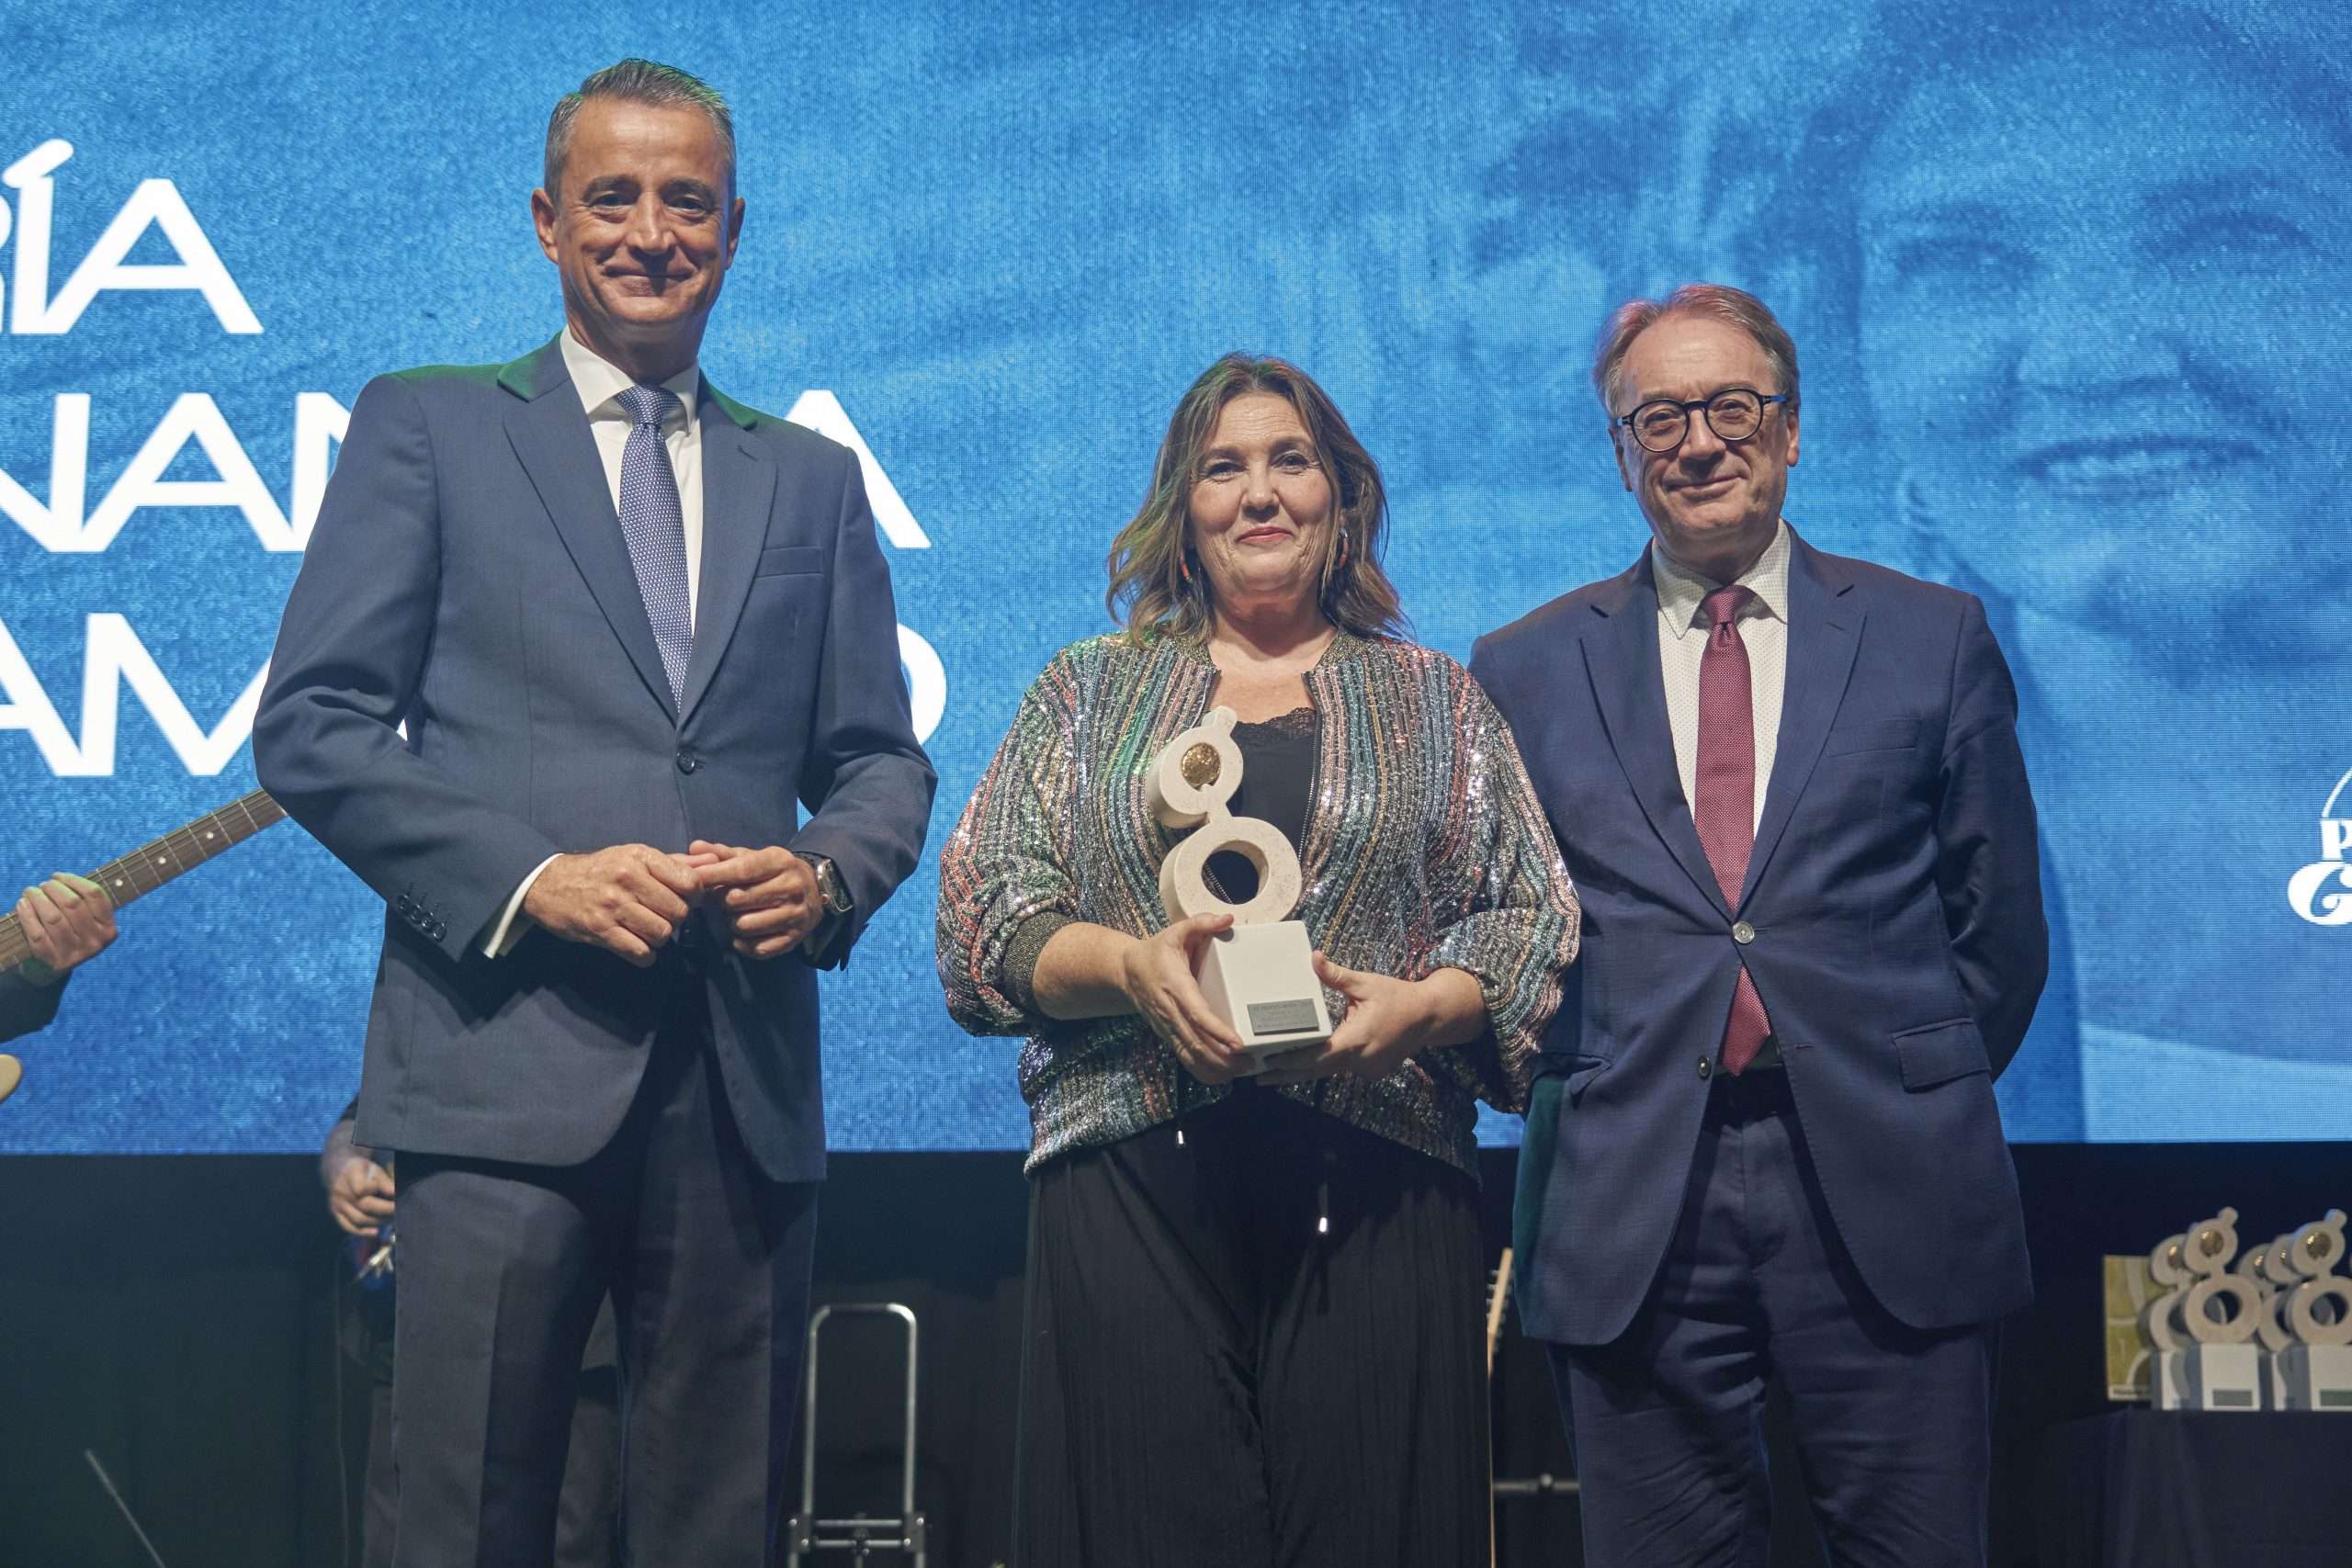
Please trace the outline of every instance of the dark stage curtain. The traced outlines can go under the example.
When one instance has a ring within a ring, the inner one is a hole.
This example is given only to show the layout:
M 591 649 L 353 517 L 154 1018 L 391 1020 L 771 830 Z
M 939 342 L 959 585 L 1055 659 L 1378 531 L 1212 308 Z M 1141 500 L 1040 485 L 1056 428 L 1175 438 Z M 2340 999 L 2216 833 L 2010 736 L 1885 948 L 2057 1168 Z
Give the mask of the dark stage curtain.
M 0 1157 L 0 1565 L 145 1568 L 146 1559 L 81 1456 L 97 1452 L 172 1568 L 333 1568 L 345 1561 L 338 1435 L 356 1487 L 365 1378 L 336 1348 L 338 1249 L 308 1155 L 229 1157 Z M 918 1501 L 933 1519 L 932 1562 L 939 1568 L 986 1568 L 1003 1560 L 1010 1533 L 1013 1422 L 1026 1190 L 1015 1154 L 836 1156 L 823 1207 L 818 1254 L 818 1300 L 905 1301 L 922 1319 L 922 1379 Z M 2267 1236 L 2343 1201 L 2341 1145 L 2025 1146 L 2017 1149 L 2041 1295 L 2003 1334 L 1995 1506 L 1996 1562 L 2038 1568 L 2032 1517 L 2043 1435 L 2064 1422 L 2104 1414 L 2099 1256 L 2137 1250 L 2224 1202 L 2241 1209 L 2243 1236 Z M 821 1500 L 884 1513 L 896 1495 L 899 1393 L 895 1344 L 853 1334 L 827 1346 Z M 1515 1336 L 1506 1340 L 1495 1383 L 1497 1472 L 1520 1477 L 1568 1470 L 1542 1355 Z M 1574 1568 L 1576 1504 L 1557 1496 L 1504 1504 L 1500 1537 L 1502 1568 Z M 1811 1562 L 1801 1482 L 1789 1465 L 1776 1474 L 1776 1562 Z M 1514 1156 L 1495 1150 L 1482 1158 L 1489 1256 L 1503 1239 Z

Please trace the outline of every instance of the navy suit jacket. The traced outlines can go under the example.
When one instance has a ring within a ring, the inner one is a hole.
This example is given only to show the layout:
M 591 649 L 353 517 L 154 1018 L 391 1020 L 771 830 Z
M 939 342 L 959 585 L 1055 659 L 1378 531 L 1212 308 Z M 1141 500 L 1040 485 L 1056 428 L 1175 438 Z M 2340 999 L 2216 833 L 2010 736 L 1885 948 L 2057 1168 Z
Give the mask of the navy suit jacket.
M 1605 1344 L 1625 1330 L 1650 1289 L 1679 1213 L 1739 964 L 1745 959 L 1781 1046 L 1804 1136 L 1837 1230 L 1871 1292 L 1896 1319 L 1924 1329 L 1987 1321 L 2030 1300 L 2030 1279 L 2016 1181 L 1991 1084 L 2022 1041 L 2048 968 L 2034 815 L 2015 730 L 2015 688 L 1976 598 L 1792 541 L 1784 705 L 1775 760 L 1744 890 L 1728 907 L 1707 861 L 1679 782 L 1663 690 L 1650 555 L 1621 576 L 1575 591 L 1478 642 L 1471 667 L 1511 726 L 1583 903 L 1582 952 L 1547 1038 L 1527 1120 L 1516 1216 L 1522 1316 L 1532 1336 L 1571 1344 Z
M 592 433 L 555 341 L 506 367 L 426 368 L 376 379 L 361 394 L 285 615 L 253 735 L 264 787 L 390 906 L 368 1023 L 357 1138 L 371 1147 L 555 1165 L 582 1161 L 610 1139 L 634 1096 L 656 1028 L 682 982 L 705 987 L 728 1101 L 745 1143 L 771 1178 L 814 1180 L 824 1169 L 815 974 L 797 956 L 758 963 L 737 956 L 701 914 L 651 972 L 536 931 L 501 959 L 479 952 L 487 926 L 527 874 L 548 856 L 638 841 L 681 852 L 693 838 L 829 855 L 855 903 L 853 921 L 826 952 L 835 964 L 918 859 L 935 778 L 914 737 L 898 658 L 894 601 L 854 456 L 842 446 L 703 389 L 699 400 L 705 521 L 695 644 L 682 715 L 674 709 Z
M 50 985 L 35 985 L 16 969 L 0 972 L 0 1043 L 42 1029 L 54 1018 L 61 996 L 70 975 Z

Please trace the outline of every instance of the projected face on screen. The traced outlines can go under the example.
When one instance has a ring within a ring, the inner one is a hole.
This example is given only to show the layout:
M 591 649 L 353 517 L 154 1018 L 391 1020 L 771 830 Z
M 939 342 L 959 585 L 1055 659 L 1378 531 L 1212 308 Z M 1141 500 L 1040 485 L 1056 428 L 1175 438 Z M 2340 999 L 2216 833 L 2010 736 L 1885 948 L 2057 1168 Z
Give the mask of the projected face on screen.
M 2307 722 L 2352 672 L 2342 639 L 2312 635 L 2317 604 L 2346 582 L 2352 545 L 2336 501 L 2352 471 L 2340 335 L 2332 331 L 2352 243 L 2352 165 L 2326 85 L 2220 36 L 2194 12 L 2110 24 L 2093 42 L 2070 26 L 2050 26 L 2040 46 L 2002 36 L 1987 58 L 1919 73 L 1876 129 L 1856 190 L 1856 345 L 1893 505 L 1924 569 L 1980 590 L 1993 604 L 2022 689 L 2022 726 L 2049 852 L 2045 876 L 2071 938 L 2072 971 L 2052 979 L 2074 1008 L 2085 1131 L 2098 1138 L 2210 1136 L 2287 1116 L 2315 1136 L 2314 1110 L 2352 1091 L 2342 943 L 2288 908 L 2279 877 L 2302 859 L 2321 798 L 2347 762 L 2339 726 Z
M 2352 252 L 2352 166 L 2340 144 L 2256 83 L 2224 78 L 2210 51 L 2065 49 L 1917 89 L 1881 133 L 1866 168 L 1860 212 L 1860 330 L 1864 377 L 1912 505 L 1954 529 L 1950 543 L 1977 572 L 2034 613 L 2095 623 L 2137 647 L 2153 675 L 2191 682 L 2211 637 L 2255 631 L 2307 601 L 2310 575 L 2352 558 L 2352 531 L 2303 525 L 2346 474 L 2341 341 L 2311 329 L 2341 295 L 2336 262 Z

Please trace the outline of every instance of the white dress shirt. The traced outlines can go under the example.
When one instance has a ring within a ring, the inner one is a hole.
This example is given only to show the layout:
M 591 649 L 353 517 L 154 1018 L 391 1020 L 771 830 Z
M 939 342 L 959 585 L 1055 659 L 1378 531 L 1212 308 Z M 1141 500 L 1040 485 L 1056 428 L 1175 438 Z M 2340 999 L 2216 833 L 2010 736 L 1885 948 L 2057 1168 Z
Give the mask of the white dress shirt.
M 634 421 L 616 399 L 634 383 L 629 376 L 580 343 L 567 328 L 560 338 L 560 350 L 572 387 L 589 420 L 617 519 L 625 448 Z M 688 582 L 690 626 L 697 607 L 703 524 L 703 502 L 699 457 L 698 366 L 692 365 L 661 384 L 677 395 L 678 402 L 664 418 L 663 434 L 680 494 Z M 529 890 L 555 856 L 536 866 L 523 880 L 488 927 L 481 949 L 488 957 L 503 956 L 527 932 L 529 923 L 520 911 Z
M 1761 555 L 1736 581 L 1752 592 L 1735 624 L 1747 654 L 1750 670 L 1755 763 L 1754 827 L 1760 823 L 1777 750 L 1785 686 L 1790 534 L 1784 520 Z M 1685 806 L 1695 811 L 1701 665 L 1712 629 L 1703 614 L 1702 600 L 1720 584 L 1688 570 L 1669 558 L 1653 540 L 1652 561 L 1658 602 L 1658 638 L 1664 691 Z
M 618 509 L 624 452 L 633 418 L 616 399 L 634 383 L 627 374 L 579 343 L 567 329 L 560 341 L 563 358 L 595 438 L 616 513 Z M 687 566 L 690 616 L 698 604 L 699 570 L 704 518 L 699 455 L 698 366 L 693 365 L 662 383 L 680 400 L 664 420 L 664 439 L 679 489 Z

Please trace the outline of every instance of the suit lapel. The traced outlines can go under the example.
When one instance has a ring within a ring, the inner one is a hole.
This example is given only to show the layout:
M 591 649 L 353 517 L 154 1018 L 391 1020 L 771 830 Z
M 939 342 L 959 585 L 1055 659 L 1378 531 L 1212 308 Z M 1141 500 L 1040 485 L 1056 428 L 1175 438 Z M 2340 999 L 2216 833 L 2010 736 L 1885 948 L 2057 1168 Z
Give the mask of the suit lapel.
M 1611 585 L 1615 592 L 1594 601 L 1601 623 L 1580 638 L 1597 703 L 1616 756 L 1654 830 L 1707 900 L 1723 911 L 1724 901 L 1682 791 L 1666 705 L 1657 639 L 1657 599 L 1647 550 L 1639 562 Z
M 604 467 L 585 414 L 571 386 L 556 341 L 539 350 L 504 368 L 499 383 L 524 400 L 508 412 L 505 422 L 509 440 L 571 556 L 648 690 L 668 712 L 673 699 L 605 479 Z
M 711 389 L 706 377 L 699 406 L 704 518 L 694 648 L 686 680 L 682 721 L 690 716 L 707 690 L 741 618 L 765 537 L 765 525 L 777 478 L 775 464 L 763 457 L 721 398 Z
M 1850 579 L 1792 532 L 1789 588 L 1790 619 L 1781 719 L 1773 768 L 1742 895 L 1743 906 L 1757 888 L 1816 765 L 1847 689 L 1865 617 Z

